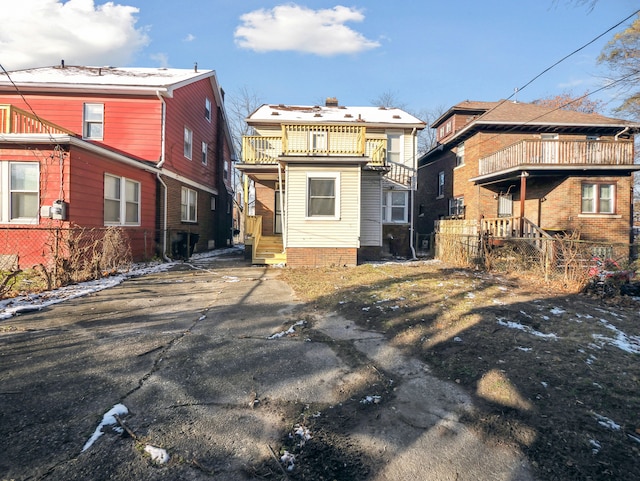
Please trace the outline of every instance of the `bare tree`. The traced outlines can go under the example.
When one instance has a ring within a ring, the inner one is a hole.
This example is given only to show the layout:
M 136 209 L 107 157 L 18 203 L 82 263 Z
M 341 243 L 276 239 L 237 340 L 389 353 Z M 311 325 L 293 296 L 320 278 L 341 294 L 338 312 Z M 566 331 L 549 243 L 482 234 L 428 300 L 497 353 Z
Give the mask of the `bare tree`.
M 227 100 L 225 104 L 229 118 L 231 134 L 233 139 L 235 152 L 240 156 L 242 152 L 242 136 L 254 134 L 251 128 L 247 123 L 245 119 L 264 103 L 259 94 L 245 86 L 236 91 L 227 95 Z
M 567 92 L 560 94 L 535 100 L 532 103 L 545 107 L 563 110 L 575 111 L 585 113 L 596 113 L 602 110 L 602 101 L 590 99 L 588 90 L 585 93 L 577 97 Z
M 621 32 L 616 34 L 606 45 L 598 58 L 598 62 L 606 65 L 614 72 L 618 73 L 619 77 L 610 80 L 625 93 L 626 98 L 616 111 L 628 113 L 633 118 L 640 120 L 640 91 L 638 87 L 640 83 L 640 12 L 631 25 Z

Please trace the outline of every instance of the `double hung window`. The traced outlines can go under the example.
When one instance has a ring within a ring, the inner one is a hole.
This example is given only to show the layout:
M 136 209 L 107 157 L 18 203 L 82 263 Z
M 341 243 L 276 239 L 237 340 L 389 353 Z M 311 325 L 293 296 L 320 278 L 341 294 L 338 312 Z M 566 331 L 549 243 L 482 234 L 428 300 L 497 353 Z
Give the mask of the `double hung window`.
M 104 221 L 105 225 L 140 225 L 140 183 L 123 177 L 105 174 L 104 179 Z
M 0 222 L 36 223 L 38 219 L 39 207 L 39 164 L 35 162 L 18 162 L 2 161 L 0 165 Z

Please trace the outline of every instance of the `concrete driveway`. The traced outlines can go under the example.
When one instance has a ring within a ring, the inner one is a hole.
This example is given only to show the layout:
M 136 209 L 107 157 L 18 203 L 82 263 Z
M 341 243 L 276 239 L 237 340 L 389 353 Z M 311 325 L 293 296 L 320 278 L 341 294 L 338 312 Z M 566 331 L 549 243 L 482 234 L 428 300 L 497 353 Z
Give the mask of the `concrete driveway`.
M 168 479 L 193 480 L 303 479 L 370 480 L 532 480 L 523 455 L 510 447 L 491 445 L 460 422 L 460 414 L 474 408 L 470 399 L 454 384 L 442 382 L 430 375 L 428 366 L 400 354 L 378 333 L 359 330 L 352 322 L 334 315 L 320 313 L 296 300 L 289 286 L 277 280 L 279 270 L 252 266 L 239 258 L 217 258 L 179 265 L 167 272 L 130 279 L 114 288 L 0 322 L 0 480 L 145 480 Z M 163 449 L 169 459 L 152 459 L 148 446 Z M 115 406 L 121 406 L 119 421 L 102 417 Z

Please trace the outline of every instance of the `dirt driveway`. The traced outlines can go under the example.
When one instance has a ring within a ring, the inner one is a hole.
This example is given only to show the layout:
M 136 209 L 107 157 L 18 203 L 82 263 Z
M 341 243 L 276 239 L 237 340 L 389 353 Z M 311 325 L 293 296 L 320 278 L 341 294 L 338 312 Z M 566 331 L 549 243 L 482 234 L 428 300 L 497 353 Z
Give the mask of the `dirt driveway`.
M 487 442 L 461 420 L 475 409 L 471 398 L 453 382 L 438 381 L 424 362 L 406 355 L 376 331 L 365 329 L 338 315 L 327 315 L 298 300 L 276 270 L 247 266 L 241 259 L 218 259 L 182 265 L 170 271 L 127 280 L 120 286 L 0 322 L 0 480 L 145 480 L 168 479 L 193 480 L 303 479 L 314 480 L 533 480 L 522 454 L 512 446 Z

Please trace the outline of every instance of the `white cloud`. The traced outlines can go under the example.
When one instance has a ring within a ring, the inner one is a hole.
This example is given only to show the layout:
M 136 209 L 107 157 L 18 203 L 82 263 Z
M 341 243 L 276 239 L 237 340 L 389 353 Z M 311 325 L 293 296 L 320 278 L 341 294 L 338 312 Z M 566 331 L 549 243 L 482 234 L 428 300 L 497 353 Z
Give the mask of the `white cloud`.
M 194 35 L 189 33 L 183 40 L 185 42 L 191 42 L 195 40 L 197 38 Z
M 103 65 L 126 66 L 138 51 L 149 43 L 146 28 L 136 28 L 135 14 L 139 12 L 139 8 L 116 4 L 109 2 L 96 6 L 94 0 L 69 0 L 65 2 L 58 0 L 0 0 L 0 11 L 2 11 L 2 27 L 0 31 L 0 62 L 8 70 L 12 70 L 31 67 L 54 65 L 63 60 L 69 65 Z
M 259 52 L 278 51 L 297 51 L 325 56 L 356 53 L 378 47 L 380 43 L 368 39 L 345 25 L 346 22 L 362 22 L 365 16 L 359 9 L 337 6 L 331 9 L 314 10 L 294 4 L 278 5 L 270 10 L 264 9 L 256 10 L 245 14 L 240 17 L 242 23 L 234 33 L 236 44 L 241 47 Z
M 160 53 L 151 54 L 150 57 L 153 60 L 157 63 L 159 67 L 164 68 L 169 67 L 169 61 L 168 56 L 166 53 L 158 52 Z

